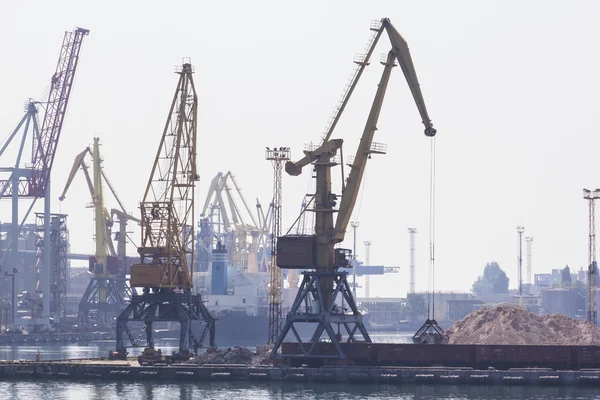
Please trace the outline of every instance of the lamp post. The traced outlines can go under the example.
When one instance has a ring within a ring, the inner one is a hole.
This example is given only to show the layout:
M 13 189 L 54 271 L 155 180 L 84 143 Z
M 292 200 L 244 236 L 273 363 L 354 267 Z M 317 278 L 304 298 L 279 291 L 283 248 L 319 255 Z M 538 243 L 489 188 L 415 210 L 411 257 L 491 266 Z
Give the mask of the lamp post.
M 525 229 L 523 226 L 517 226 L 517 231 L 519 235 L 519 247 L 518 268 L 518 272 L 519 292 L 519 301 L 521 305 L 522 303 L 522 236 Z
M 353 229 L 353 253 L 352 257 L 353 263 L 353 295 L 356 300 L 356 266 L 357 262 L 356 253 L 356 231 L 359 226 L 359 222 L 357 221 L 353 221 L 351 222 L 351 226 Z

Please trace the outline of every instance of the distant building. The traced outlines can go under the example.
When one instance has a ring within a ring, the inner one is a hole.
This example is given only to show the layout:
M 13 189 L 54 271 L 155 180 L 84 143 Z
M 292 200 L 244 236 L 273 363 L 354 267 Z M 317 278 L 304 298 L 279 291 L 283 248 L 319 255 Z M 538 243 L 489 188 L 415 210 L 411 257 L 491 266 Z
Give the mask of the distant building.
M 483 303 L 481 300 L 472 298 L 468 299 L 461 299 L 455 300 L 451 299 L 447 301 L 448 308 L 446 320 L 452 322 L 457 321 L 463 318 L 474 311 L 480 308 Z
M 375 298 L 372 297 L 368 298 L 358 298 L 357 300 L 361 307 L 367 308 L 369 315 L 369 324 L 386 325 L 391 325 L 396 324 L 400 321 L 406 319 L 406 315 L 402 313 L 406 300 L 399 298 L 383 298 L 377 297 Z
M 540 307 L 539 296 L 535 295 L 529 295 L 525 294 L 521 296 L 519 295 L 513 295 L 513 303 L 520 305 L 525 308 L 535 313 L 539 313 Z
M 481 305 L 479 307 L 483 306 L 487 306 L 499 304 L 504 303 L 513 303 L 513 295 L 509 294 L 491 294 L 484 296 L 475 296 L 474 298 L 481 301 Z
M 442 321 L 447 322 L 454 322 L 456 319 L 450 319 L 449 310 L 449 301 L 453 301 L 459 300 L 464 301 L 469 300 L 473 300 L 474 298 L 472 294 L 467 292 L 447 292 L 441 291 L 439 292 L 434 292 L 434 295 L 432 301 L 433 310 L 432 315 L 438 322 Z M 427 303 L 429 300 L 429 293 L 425 292 L 421 292 L 425 297 Z
M 549 314 L 559 313 L 571 318 L 575 318 L 578 313 L 576 304 L 577 302 L 577 294 L 575 290 L 564 288 L 554 288 L 550 289 L 546 289 L 542 291 L 542 300 L 541 305 L 544 313 Z

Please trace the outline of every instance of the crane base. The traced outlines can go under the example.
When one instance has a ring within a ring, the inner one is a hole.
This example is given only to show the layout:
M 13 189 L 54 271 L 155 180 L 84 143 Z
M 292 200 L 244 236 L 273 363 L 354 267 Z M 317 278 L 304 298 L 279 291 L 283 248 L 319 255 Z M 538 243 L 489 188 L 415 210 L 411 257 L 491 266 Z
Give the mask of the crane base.
M 293 357 L 304 358 L 324 357 L 316 353 L 315 344 L 321 340 L 321 337 L 325 331 L 330 341 L 334 344 L 337 354 L 328 355 L 327 358 L 347 359 L 340 345 L 342 339 L 341 326 L 347 336 L 346 343 L 364 342 L 372 343 L 363 323 L 363 317 L 359 311 L 347 280 L 347 272 L 324 272 L 302 271 L 303 279 L 282 331 L 272 349 L 271 357 L 284 357 L 288 355 L 277 353 L 282 343 L 291 330 L 301 350 L 301 354 L 294 354 Z M 296 323 L 312 323 L 316 325 L 311 341 L 304 344 L 293 324 Z M 342 310 L 336 303 L 336 299 L 342 295 Z M 325 283 L 333 281 L 333 287 L 327 291 Z M 322 300 L 329 297 L 328 305 Z M 357 335 L 362 336 L 362 340 L 357 339 Z M 334 325 L 337 325 L 337 330 L 334 330 Z
M 118 288 L 117 281 L 111 278 L 91 278 L 82 298 L 79 305 L 78 320 L 81 323 L 88 323 L 93 322 L 101 324 L 105 324 L 114 323 L 114 320 L 125 306 L 124 300 Z M 99 293 L 103 288 L 106 294 L 104 303 L 99 301 Z M 91 314 L 96 314 L 96 318 L 91 318 Z
M 121 352 L 125 350 L 124 333 L 129 338 L 132 347 L 142 347 L 154 348 L 154 343 L 152 335 L 152 323 L 157 322 L 179 322 L 181 326 L 180 333 L 179 352 L 193 350 L 195 354 L 199 348 L 203 347 L 203 341 L 209 332 L 209 346 L 214 348 L 215 330 L 215 321 L 202 301 L 201 295 L 185 294 L 176 293 L 169 289 L 161 289 L 156 293 L 145 293 L 141 295 L 133 295 L 130 303 L 117 319 L 117 333 L 116 350 Z M 136 321 L 145 323 L 142 329 L 135 338 L 127 323 Z M 202 324 L 199 337 L 194 336 L 192 323 Z M 145 344 L 141 343 L 145 335 Z

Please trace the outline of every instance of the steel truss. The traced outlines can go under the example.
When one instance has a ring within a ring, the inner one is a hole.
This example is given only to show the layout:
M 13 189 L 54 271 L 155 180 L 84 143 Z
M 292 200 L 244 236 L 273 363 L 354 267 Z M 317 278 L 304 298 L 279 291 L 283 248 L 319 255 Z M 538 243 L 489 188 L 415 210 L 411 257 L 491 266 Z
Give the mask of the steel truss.
M 362 341 L 372 342 L 363 323 L 363 318 L 358 309 L 347 280 L 347 272 L 326 272 L 302 271 L 303 279 L 292 307 L 286 318 L 286 323 L 272 351 L 271 357 L 318 357 L 337 358 L 330 355 L 325 356 L 314 353 L 315 347 L 325 331 L 338 352 L 338 358 L 347 359 L 340 345 L 342 338 L 340 327 L 344 326 L 347 336 L 346 343 L 354 343 L 359 341 L 355 335 L 362 335 Z M 303 354 L 277 354 L 278 348 L 291 330 Z M 303 343 L 294 325 L 296 323 L 312 323 L 317 324 L 313 335 L 309 343 Z M 326 285 L 320 282 L 333 280 L 332 289 L 328 290 Z M 335 303 L 338 295 L 342 296 L 342 309 Z M 337 334 L 334 328 L 333 324 L 337 325 Z M 325 299 L 331 299 L 327 305 Z M 316 301 L 319 307 L 313 307 Z
M 203 347 L 203 343 L 207 333 L 209 334 L 209 347 L 215 347 L 215 321 L 202 301 L 201 295 L 180 294 L 168 289 L 162 289 L 157 293 L 145 293 L 141 295 L 133 295 L 130 303 L 117 319 L 117 350 L 125 352 L 124 333 L 129 338 L 132 347 L 145 347 L 154 348 L 154 342 L 152 334 L 152 326 L 154 322 L 177 322 L 181 323 L 179 347 L 180 352 L 192 350 L 197 354 L 198 349 Z M 136 338 L 127 325 L 130 322 L 143 322 L 144 326 Z M 198 338 L 194 334 L 193 323 L 203 324 Z M 146 345 L 141 344 L 145 335 Z
M 49 238 L 50 250 L 50 311 L 49 315 L 54 316 L 56 323 L 66 316 L 67 279 L 68 273 L 69 263 L 67 255 L 69 247 L 69 232 L 67 228 L 67 214 L 50 214 Z M 36 213 L 36 233 L 37 237 L 36 242 L 37 250 L 36 255 L 37 259 L 36 268 L 37 272 L 36 293 L 43 294 L 42 286 L 43 276 L 48 276 L 41 273 L 44 267 L 44 244 L 47 242 L 45 238 L 47 230 L 45 224 L 45 213 Z
M 79 323 L 90 323 L 90 311 L 97 311 L 97 315 L 94 321 L 98 323 L 107 324 L 112 323 L 117 316 L 125 306 L 125 302 L 118 285 L 117 280 L 110 278 L 91 278 L 79 305 L 78 316 Z M 106 291 L 106 302 L 99 302 L 99 292 L 102 288 Z

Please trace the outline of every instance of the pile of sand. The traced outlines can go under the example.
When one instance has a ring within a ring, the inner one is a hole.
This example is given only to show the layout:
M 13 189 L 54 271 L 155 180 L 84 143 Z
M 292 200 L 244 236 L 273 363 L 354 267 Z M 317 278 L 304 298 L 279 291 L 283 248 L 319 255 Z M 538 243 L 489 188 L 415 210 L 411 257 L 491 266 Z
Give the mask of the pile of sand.
M 200 354 L 194 359 L 189 362 L 200 365 L 209 364 L 241 364 L 251 366 L 256 366 L 262 361 L 265 355 L 255 353 L 244 347 L 235 346 L 236 347 L 219 350 L 209 349 L 204 353 Z
M 560 314 L 538 315 L 520 306 L 512 304 L 503 304 L 493 307 L 486 307 L 468 315 L 451 326 L 446 332 L 450 336 L 449 344 L 499 344 L 540 345 L 600 345 L 600 329 L 585 321 L 576 320 Z

